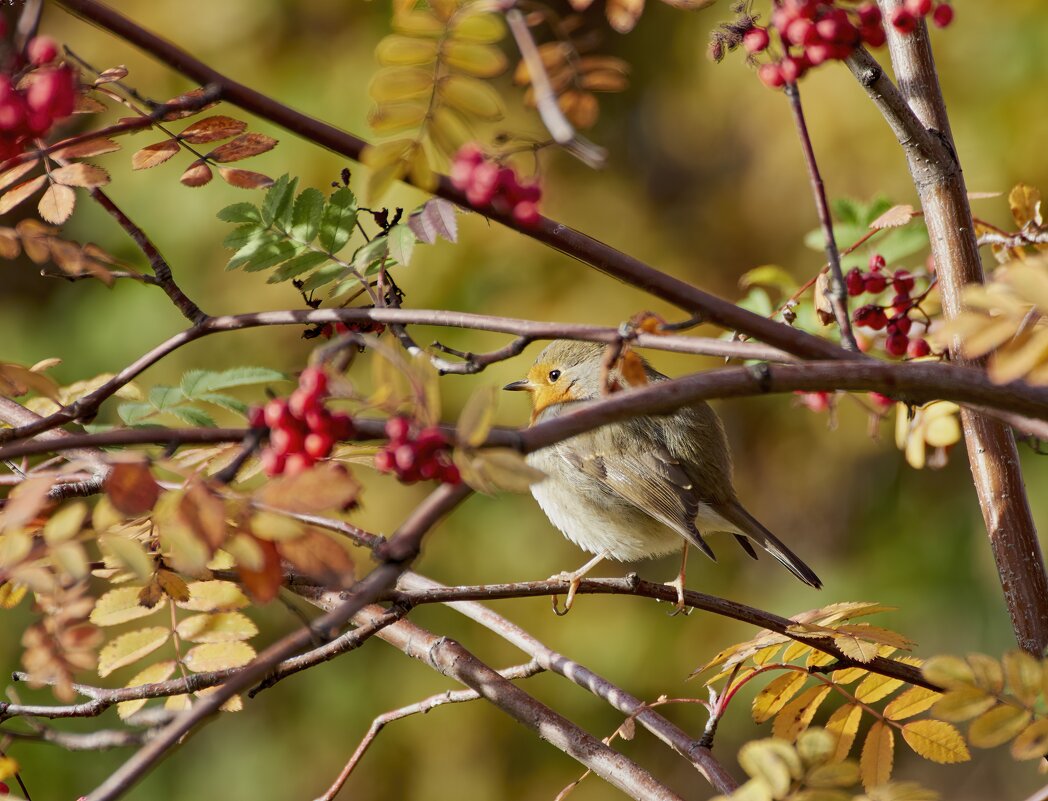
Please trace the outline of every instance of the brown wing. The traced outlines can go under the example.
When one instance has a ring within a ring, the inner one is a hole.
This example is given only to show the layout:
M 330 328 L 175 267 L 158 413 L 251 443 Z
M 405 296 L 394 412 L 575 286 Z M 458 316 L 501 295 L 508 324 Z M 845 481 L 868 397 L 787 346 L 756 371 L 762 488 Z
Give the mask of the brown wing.
M 774 558 L 782 564 L 803 582 L 815 588 L 821 588 L 822 583 L 814 571 L 757 520 L 745 510 L 735 498 L 715 505 L 713 510 L 737 527 L 737 529 L 758 544 Z

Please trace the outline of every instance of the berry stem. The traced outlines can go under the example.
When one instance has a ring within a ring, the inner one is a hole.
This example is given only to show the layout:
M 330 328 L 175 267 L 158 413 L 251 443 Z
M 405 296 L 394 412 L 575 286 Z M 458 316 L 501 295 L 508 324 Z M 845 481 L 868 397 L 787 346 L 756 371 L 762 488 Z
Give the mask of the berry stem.
M 831 272 L 831 283 L 830 290 L 827 294 L 840 330 L 842 344 L 845 349 L 854 352 L 858 352 L 858 347 L 851 326 L 840 256 L 833 230 L 825 189 L 805 120 L 798 87 L 796 83 L 788 83 L 785 88 L 785 93 L 788 98 L 807 166 L 816 207 L 825 241 L 825 248 Z

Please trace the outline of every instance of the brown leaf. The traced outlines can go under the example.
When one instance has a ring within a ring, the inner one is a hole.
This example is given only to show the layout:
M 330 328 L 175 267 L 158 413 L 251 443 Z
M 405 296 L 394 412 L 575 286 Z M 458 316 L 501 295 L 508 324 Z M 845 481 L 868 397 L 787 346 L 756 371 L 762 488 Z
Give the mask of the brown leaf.
M 329 462 L 321 462 L 312 469 L 295 475 L 285 475 L 272 479 L 259 490 L 258 497 L 265 504 L 291 512 L 304 513 L 321 513 L 326 511 L 343 510 L 354 503 L 360 491 L 360 484 L 342 465 Z
M 74 108 L 74 113 L 80 114 L 101 113 L 108 110 L 106 106 L 94 98 L 81 94 L 76 97 Z
M 139 170 L 148 169 L 165 162 L 179 152 L 181 146 L 175 139 L 167 139 L 142 148 L 132 155 L 132 170 Z
M 213 177 L 213 173 L 207 163 L 200 158 L 191 164 L 185 171 L 180 179 L 181 183 L 186 186 L 195 188 L 205 185 L 211 181 Z
M 1021 183 L 1013 188 L 1009 194 L 1008 199 L 1011 211 L 1018 227 L 1021 228 L 1031 221 L 1040 225 L 1042 221 L 1040 205 L 1041 205 L 1041 193 L 1037 188 Z
M 256 603 L 266 603 L 276 598 L 283 581 L 283 576 L 279 554 L 273 542 L 251 538 L 261 552 L 262 563 L 258 569 L 252 569 L 238 563 L 237 569 L 242 583 L 247 592 Z
M 16 186 L 0 197 L 0 215 L 5 214 L 10 211 L 28 198 L 40 189 L 47 181 L 47 175 L 41 175 Z
M 20 240 L 15 230 L 10 228 L 0 228 L 0 258 L 9 259 L 16 259 L 21 253 L 21 245 Z
M 227 535 L 225 504 L 200 481 L 191 481 L 179 502 L 177 512 L 179 520 L 184 524 L 213 551 L 222 545 Z
M 620 355 L 619 368 L 625 380 L 630 386 L 641 387 L 648 384 L 648 378 L 646 369 L 643 360 L 634 350 L 628 348 Z
M 912 206 L 903 204 L 904 205 L 897 205 L 889 209 L 868 225 L 871 230 L 879 230 L 903 226 L 907 224 L 913 219 L 915 212 Z
M 829 298 L 829 291 L 832 279 L 828 270 L 820 273 L 816 280 L 813 301 L 817 315 L 822 325 L 826 326 L 834 323 L 835 317 L 832 304 Z
M 160 488 L 153 476 L 147 463 L 143 461 L 136 462 L 120 462 L 112 466 L 105 483 L 105 491 L 114 507 L 124 514 L 130 516 L 139 516 L 152 509 L 159 497 Z
M 61 148 L 53 152 L 52 156 L 57 159 L 69 159 L 91 157 L 117 151 L 122 147 L 117 141 L 104 137 L 98 137 Z
M 41 217 L 48 222 L 59 225 L 65 222 L 72 214 L 75 206 L 76 196 L 74 191 L 71 187 L 56 183 L 49 186 L 42 196 L 38 204 L 38 210 Z
M 39 163 L 39 159 L 28 161 L 17 165 L 1 173 L 0 174 L 0 190 L 4 190 L 13 184 L 20 178 L 33 170 Z
M 170 112 L 163 117 L 163 121 L 172 121 L 192 116 L 216 105 L 218 101 L 215 101 L 196 109 L 189 109 Z M 190 91 L 169 100 L 167 103 L 172 103 L 191 100 L 200 97 L 205 92 L 202 87 Z
M 101 72 L 94 82 L 94 85 L 97 86 L 121 80 L 128 76 L 128 69 L 123 64 L 119 66 L 107 69 Z
M 48 501 L 48 494 L 54 483 L 53 477 L 39 476 L 26 479 L 11 490 L 3 510 L 0 514 L 0 530 L 10 530 L 23 528 L 44 508 Z
M 18 222 L 15 227 L 19 235 L 26 254 L 35 264 L 44 264 L 50 260 L 51 248 L 51 243 L 54 237 L 54 230 L 38 220 L 27 218 Z
M 290 562 L 296 569 L 326 586 L 337 587 L 351 586 L 355 579 L 353 570 L 354 564 L 350 553 L 341 543 L 326 533 L 318 530 L 309 530 L 306 534 L 295 539 L 276 543 L 277 549 L 282 557 Z
M 207 158 L 215 162 L 226 163 L 237 161 L 269 151 L 277 145 L 278 140 L 259 133 L 246 133 L 227 143 L 216 148 L 207 154 Z
M 230 185 L 238 188 L 247 189 L 264 189 L 273 185 L 273 179 L 266 175 L 256 172 L 240 169 L 223 167 L 219 167 L 219 171 L 222 178 Z
M 101 167 L 85 163 L 72 163 L 51 171 L 51 177 L 55 182 L 69 186 L 88 188 L 109 184 L 110 179 L 109 174 Z
M 197 121 L 186 128 L 178 135 L 181 140 L 194 144 L 200 144 L 229 138 L 243 133 L 247 126 L 246 122 L 222 115 L 217 115 Z

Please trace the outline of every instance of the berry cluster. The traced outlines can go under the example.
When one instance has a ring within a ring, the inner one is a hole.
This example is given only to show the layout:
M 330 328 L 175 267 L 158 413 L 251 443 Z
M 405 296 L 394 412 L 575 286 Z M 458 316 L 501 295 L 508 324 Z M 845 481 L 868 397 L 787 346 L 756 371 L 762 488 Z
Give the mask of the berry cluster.
M 327 376 L 320 367 L 309 367 L 302 371 L 298 386 L 288 398 L 273 398 L 262 407 L 253 409 L 249 418 L 252 428 L 269 428 L 269 445 L 262 452 L 262 462 L 267 475 L 273 476 L 285 473 L 294 475 L 310 468 L 317 461 L 328 457 L 336 441 L 352 438 L 356 434 L 352 418 L 344 413 L 332 413 L 322 404 L 328 396 Z
M 341 322 L 329 323 L 322 325 L 319 330 L 319 336 L 329 339 L 333 336 L 353 332 L 365 334 L 371 333 L 380 335 L 384 332 L 386 327 L 383 323 L 371 321 L 362 321 L 364 322 L 345 323 Z
M 753 25 L 743 34 L 742 45 L 752 57 L 768 50 L 772 43 L 770 29 L 774 29 L 780 36 L 784 51 L 782 56 L 759 66 L 757 75 L 766 86 L 777 88 L 795 82 L 810 69 L 830 60 L 845 60 L 858 46 L 880 47 L 886 42 L 881 11 L 872 0 L 860 3 L 853 8 L 846 8 L 837 0 L 786 0 L 772 12 L 770 28 Z M 952 20 L 953 9 L 946 1 L 935 4 L 933 0 L 906 0 L 905 4 L 892 14 L 891 23 L 899 32 L 910 33 L 915 29 L 918 17 L 931 13 L 936 24 L 942 27 Z
M 421 480 L 436 480 L 449 484 L 457 484 L 461 482 L 460 470 L 451 462 L 450 443 L 443 433 L 436 427 L 429 427 L 416 431 L 407 417 L 395 416 L 387 421 L 385 428 L 389 441 L 375 454 L 375 466 L 380 472 L 395 473 L 399 481 L 411 483 Z
M 71 115 L 75 106 L 78 83 L 75 72 L 68 65 L 52 66 L 58 55 L 58 46 L 51 37 L 37 36 L 28 43 L 26 53 L 31 70 L 23 75 L 0 74 L 0 160 L 5 160 L 21 153 L 29 141 L 47 133 L 54 123 Z
M 895 294 L 888 304 L 869 303 L 858 308 L 853 312 L 852 319 L 856 325 L 878 331 L 886 331 L 884 347 L 890 356 L 917 358 L 929 355 L 932 350 L 924 337 L 910 337 L 913 321 L 910 314 L 917 311 L 923 295 L 914 298 L 915 277 L 906 270 L 896 270 L 889 276 L 886 272 L 886 261 L 880 254 L 874 254 L 869 261 L 869 270 L 864 272 L 857 268 L 850 270 L 844 278 L 848 294 L 854 298 L 864 294 L 879 295 L 890 287 Z
M 536 182 L 522 183 L 513 168 L 488 159 L 476 144 L 467 144 L 462 146 L 454 158 L 450 174 L 452 184 L 464 192 L 470 204 L 476 207 L 492 206 L 503 213 L 509 212 L 520 225 L 535 225 L 540 218 L 538 205 L 542 191 Z

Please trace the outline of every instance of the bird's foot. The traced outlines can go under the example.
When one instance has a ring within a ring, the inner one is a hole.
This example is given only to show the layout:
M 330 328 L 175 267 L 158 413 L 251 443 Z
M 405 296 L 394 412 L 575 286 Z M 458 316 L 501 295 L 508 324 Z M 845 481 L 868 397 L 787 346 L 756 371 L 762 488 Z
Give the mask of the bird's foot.
M 665 583 L 665 585 L 675 588 L 677 593 L 677 600 L 673 609 L 667 613 L 672 617 L 680 614 L 689 615 L 693 609 L 685 603 L 684 586 L 684 577 L 680 575 L 675 580 Z
M 569 581 L 568 590 L 563 609 L 559 608 L 559 596 L 555 595 L 551 596 L 551 602 L 554 613 L 558 616 L 563 616 L 567 614 L 573 606 L 576 595 L 582 579 L 582 574 L 578 571 L 573 572 L 562 572 L 550 577 L 550 580 L 565 580 Z

